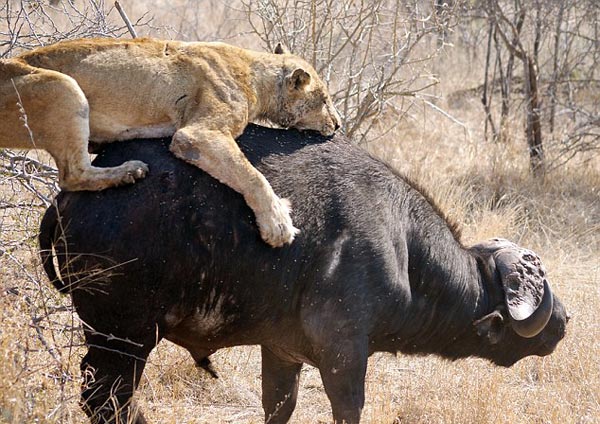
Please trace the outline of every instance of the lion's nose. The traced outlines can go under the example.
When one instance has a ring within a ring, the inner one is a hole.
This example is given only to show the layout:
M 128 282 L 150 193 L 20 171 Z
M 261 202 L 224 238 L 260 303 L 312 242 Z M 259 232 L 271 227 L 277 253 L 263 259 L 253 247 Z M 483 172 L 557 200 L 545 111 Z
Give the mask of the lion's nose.
M 339 121 L 335 121 L 334 126 L 336 131 L 340 128 L 340 124 Z

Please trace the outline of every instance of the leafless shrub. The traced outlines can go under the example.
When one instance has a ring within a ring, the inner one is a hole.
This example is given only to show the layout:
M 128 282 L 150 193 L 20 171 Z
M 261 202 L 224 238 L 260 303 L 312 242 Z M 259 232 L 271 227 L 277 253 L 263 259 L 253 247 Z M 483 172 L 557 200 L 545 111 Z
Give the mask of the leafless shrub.
M 539 0 L 484 0 L 477 4 L 488 23 L 487 57 L 482 96 L 482 100 L 486 114 L 486 134 L 489 127 L 495 140 L 505 140 L 510 111 L 524 107 L 526 137 L 530 150 L 531 168 L 535 171 L 547 167 L 551 169 L 582 152 L 596 151 L 600 149 L 599 127 L 600 117 L 600 81 L 597 74 L 600 51 L 598 18 L 600 14 L 600 3 L 588 0 L 544 2 Z M 492 90 L 497 80 L 501 91 L 500 124 L 495 123 Z M 547 144 L 559 154 L 557 158 L 545 159 L 543 144 Z M 523 71 L 520 75 L 514 66 L 515 58 L 523 63 Z M 524 99 L 516 94 L 523 93 Z
M 19 51 L 53 43 L 65 39 L 97 37 L 118 37 L 127 33 L 128 29 L 112 6 L 112 2 L 103 0 L 95 0 L 48 2 L 37 0 L 4 0 L 0 6 L 0 58 L 9 57 Z M 144 15 L 132 24 L 141 27 L 148 25 L 151 19 Z
M 482 363 L 467 360 L 451 366 L 428 358 L 391 358 L 375 356 L 377 366 L 369 368 L 372 395 L 365 409 L 368 422 L 392 422 L 397 415 L 399 421 L 494 422 L 502 409 L 505 422 L 596 422 L 598 415 L 598 353 L 597 290 L 598 201 L 594 191 L 598 184 L 595 174 L 578 177 L 562 164 L 580 152 L 598 151 L 598 57 L 599 21 L 596 0 L 544 1 L 538 62 L 544 146 L 560 154 L 546 157 L 547 169 L 562 168 L 550 177 L 551 185 L 535 184 L 493 173 L 481 185 L 491 190 L 489 196 L 460 195 L 473 189 L 472 179 L 456 187 L 456 173 L 496 159 L 488 150 L 470 149 L 457 160 L 452 156 L 465 146 L 444 124 L 406 135 L 404 151 L 411 152 L 404 169 L 426 169 L 418 176 L 466 225 L 468 240 L 508 233 L 546 247 L 545 256 L 553 259 L 552 273 L 576 317 L 570 336 L 552 357 L 527 361 L 509 372 L 495 370 Z M 388 129 L 417 102 L 436 104 L 422 88 L 437 81 L 425 65 L 449 42 L 469 44 L 473 58 L 480 54 L 490 27 L 480 3 L 461 13 L 470 24 L 453 27 L 458 7 L 454 2 L 413 2 L 255 1 L 235 2 L 182 0 L 176 2 L 156 1 L 123 4 L 139 33 L 156 35 L 194 40 L 223 40 L 250 47 L 257 38 L 269 49 L 282 39 L 293 51 L 311 60 L 328 80 L 339 108 L 345 113 L 346 126 L 362 143 L 373 139 L 378 122 Z M 39 264 L 36 240 L 41 213 L 57 192 L 55 169 L 44 154 L 0 151 L 0 363 L 0 421 L 10 423 L 42 422 L 63 423 L 83 422 L 77 401 L 80 389 L 80 359 L 83 354 L 82 323 L 72 309 L 69 296 L 60 296 L 47 280 Z M 260 421 L 260 381 L 255 370 L 261 366 L 257 350 L 220 351 L 216 361 L 230 377 L 220 385 L 199 383 L 187 354 L 163 343 L 158 360 L 145 369 L 157 385 L 148 385 L 155 418 L 178 421 L 233 422 Z M 127 29 L 108 0 L 0 0 L 0 57 L 12 57 L 20 51 L 66 38 L 126 35 Z M 523 112 L 523 76 L 517 67 L 508 80 L 508 50 L 493 47 L 500 36 L 492 39 L 488 93 L 495 96 L 490 112 L 493 123 L 500 122 L 502 90 L 508 93 L 509 113 Z M 303 371 L 303 393 L 310 393 L 295 415 L 298 422 L 326 421 L 331 415 L 316 369 Z M 526 49 L 531 46 L 534 20 L 525 22 L 521 37 Z M 533 5 L 530 0 L 500 2 L 510 20 L 515 17 L 513 4 Z M 147 9 L 163 20 L 156 27 L 145 26 Z M 480 73 L 469 61 L 454 71 Z M 481 121 L 478 114 L 468 125 L 473 128 Z M 255 29 L 245 25 L 249 17 Z M 433 143 L 421 143 L 425 136 Z M 179 385 L 168 384 L 174 378 Z
M 242 0 L 243 7 L 254 34 L 258 35 L 268 50 L 272 50 L 279 41 L 285 44 L 295 53 L 307 59 L 325 79 L 343 120 L 346 134 L 361 143 L 372 140 L 375 135 L 372 130 L 389 109 L 401 116 L 411 105 L 396 101 L 399 97 L 413 98 L 439 81 L 425 66 L 444 45 L 439 43 L 432 46 L 431 42 L 449 30 L 453 8 L 447 5 L 437 8 L 419 1 L 402 2 L 386 0 L 347 2 L 328 0 Z M 392 122 L 398 122 L 399 116 Z
M 552 131 L 547 144 L 556 151 L 555 155 L 547 165 L 549 171 L 556 169 L 560 167 L 579 154 L 586 153 L 590 153 L 586 158 L 590 160 L 600 152 L 600 111 L 596 110 L 590 111 L 588 107 L 571 103 L 562 103 L 558 101 L 552 104 L 559 110 L 557 114 L 559 119 L 566 122 L 562 123 L 562 131 Z

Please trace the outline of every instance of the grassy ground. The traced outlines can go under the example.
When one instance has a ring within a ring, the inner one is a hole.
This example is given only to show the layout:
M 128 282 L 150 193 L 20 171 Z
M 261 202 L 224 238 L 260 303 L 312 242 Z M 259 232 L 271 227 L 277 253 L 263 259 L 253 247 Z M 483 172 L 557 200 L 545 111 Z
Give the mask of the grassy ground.
M 455 222 L 460 222 L 466 245 L 493 236 L 506 237 L 538 252 L 549 270 L 553 290 L 573 315 L 566 337 L 553 355 L 543 358 L 526 358 L 509 369 L 497 368 L 483 360 L 469 359 L 452 363 L 432 357 L 412 357 L 377 354 L 370 359 L 367 380 L 367 401 L 363 415 L 365 423 L 596 423 L 600 421 L 600 285 L 600 159 L 576 160 L 538 180 L 530 177 L 520 117 L 513 117 L 513 137 L 505 144 L 485 143 L 482 128 L 483 116 L 478 98 L 472 95 L 447 101 L 450 94 L 477 85 L 472 73 L 464 58 L 453 56 L 440 59 L 439 67 L 454 70 L 439 85 L 437 106 L 452 115 L 453 119 L 420 102 L 411 111 L 411 116 L 380 141 L 367 147 L 371 152 L 421 183 Z M 61 297 L 50 287 L 42 273 L 36 251 L 37 229 L 43 208 L 40 200 L 13 178 L 0 177 L 0 195 L 3 207 L 0 211 L 0 423 L 85 423 L 77 404 L 79 388 L 79 362 L 84 352 L 77 317 L 70 311 L 68 298 Z M 158 423 L 262 423 L 260 395 L 260 353 L 256 347 L 225 348 L 212 357 L 221 377 L 217 381 L 197 369 L 185 351 L 165 341 L 152 353 L 137 397 L 149 420 Z M 292 423 L 330 422 L 330 408 L 317 371 L 307 365 L 302 372 L 299 402 Z

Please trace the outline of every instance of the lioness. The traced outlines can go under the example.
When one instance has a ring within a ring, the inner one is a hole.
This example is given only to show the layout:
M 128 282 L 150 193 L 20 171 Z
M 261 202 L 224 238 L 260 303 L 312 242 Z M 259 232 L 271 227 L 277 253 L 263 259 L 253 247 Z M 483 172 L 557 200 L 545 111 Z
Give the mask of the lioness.
M 0 63 L 0 147 L 44 148 L 55 158 L 59 171 L 59 183 L 64 190 L 99 190 L 144 177 L 148 167 L 141 162 L 131 161 L 114 168 L 96 168 L 91 166 L 87 152 L 88 139 L 98 143 L 144 137 L 173 136 L 171 151 L 180 158 L 201 168 L 220 181 L 242 194 L 254 212 L 262 238 L 273 247 L 291 243 L 298 230 L 292 225 L 288 200 L 277 197 L 263 175 L 248 162 L 234 141 L 250 121 L 265 119 L 281 126 L 315 130 L 330 136 L 341 124 L 325 85 L 306 61 L 277 48 L 275 54 L 256 52 L 221 43 L 184 42 L 149 39 L 122 40 L 112 39 L 83 39 L 63 42 L 40 48 Z M 29 128 L 22 124 L 23 112 L 16 104 L 22 105 Z

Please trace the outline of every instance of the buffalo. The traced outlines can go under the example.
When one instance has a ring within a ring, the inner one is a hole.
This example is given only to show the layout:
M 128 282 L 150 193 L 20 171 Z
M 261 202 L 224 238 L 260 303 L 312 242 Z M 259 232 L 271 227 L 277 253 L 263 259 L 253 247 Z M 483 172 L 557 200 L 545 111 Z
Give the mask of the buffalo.
M 552 294 L 543 265 L 535 253 L 502 239 L 493 239 L 467 248 L 461 243 L 457 231 L 421 189 L 339 135 L 328 138 L 315 133 L 250 126 L 238 141 L 246 157 L 266 176 L 279 196 L 291 199 L 294 221 L 301 231 L 292 245 L 274 249 L 262 241 L 253 214 L 240 194 L 168 153 L 169 139 L 111 144 L 94 160 L 97 167 L 113 166 L 133 158 L 149 163 L 151 175 L 134 185 L 97 192 L 60 193 L 43 218 L 39 238 L 44 269 L 57 289 L 72 296 L 74 306 L 83 322 L 87 351 L 81 365 L 83 377 L 82 406 L 93 423 L 147 422 L 130 400 L 150 352 L 162 338 L 187 348 L 199 364 L 220 347 L 259 344 L 262 350 L 262 400 L 266 422 L 287 423 L 295 407 L 303 362 L 318 368 L 337 423 L 359 423 L 364 400 L 364 382 L 368 356 L 377 351 L 410 354 L 436 354 L 452 360 L 474 355 L 506 368 L 527 355 L 549 355 L 565 335 L 568 314 L 559 299 Z

